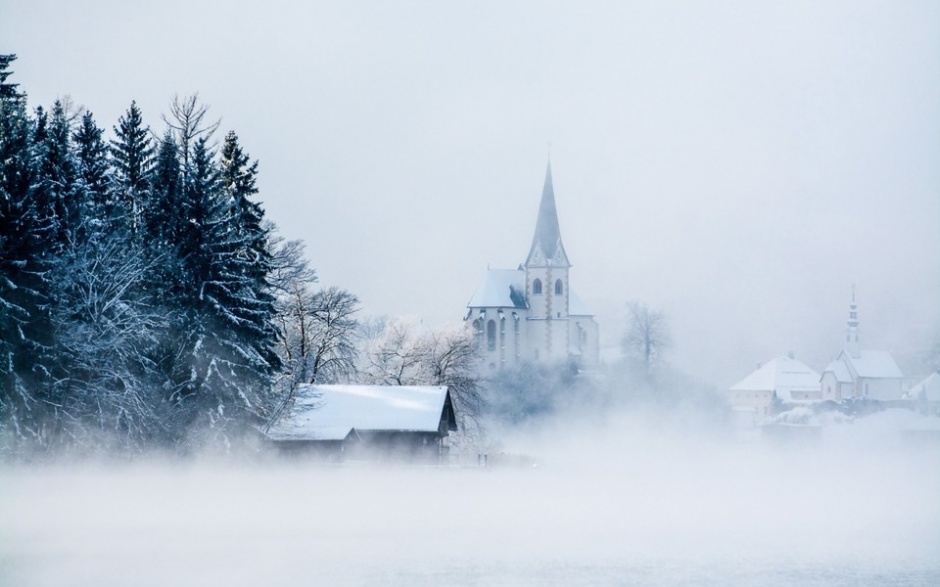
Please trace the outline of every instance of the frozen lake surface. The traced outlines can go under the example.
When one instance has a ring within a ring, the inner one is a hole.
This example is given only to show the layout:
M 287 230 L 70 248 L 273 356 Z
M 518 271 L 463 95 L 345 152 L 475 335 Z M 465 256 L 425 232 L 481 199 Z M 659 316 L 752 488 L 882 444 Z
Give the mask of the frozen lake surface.
M 34 586 L 297 585 L 889 585 L 940 585 L 940 453 L 934 449 L 855 453 L 781 452 L 735 446 L 705 447 L 693 442 L 660 445 L 648 439 L 603 455 L 574 447 L 534 469 L 451 469 L 351 466 L 332 468 L 302 462 L 221 464 L 206 462 L 72 466 L 7 467 L 0 471 L 0 585 Z

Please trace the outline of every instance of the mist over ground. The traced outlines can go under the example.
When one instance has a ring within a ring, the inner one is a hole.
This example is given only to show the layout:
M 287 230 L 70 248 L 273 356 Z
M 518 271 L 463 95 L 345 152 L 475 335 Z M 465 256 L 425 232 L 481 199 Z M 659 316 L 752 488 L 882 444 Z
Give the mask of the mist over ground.
M 568 584 L 875 585 L 933 585 L 940 579 L 940 476 L 938 447 L 906 443 L 898 436 L 881 436 L 877 448 L 867 441 L 871 432 L 859 425 L 851 443 L 824 440 L 812 446 L 776 446 L 760 442 L 742 443 L 671 418 L 652 408 L 599 418 L 573 418 L 504 440 L 503 449 L 532 457 L 522 465 L 441 468 L 384 464 L 324 465 L 301 459 L 285 460 L 263 455 L 242 461 L 203 459 L 6 467 L 0 473 L 0 583 L 14 585 L 64 585 L 451 584 L 522 585 Z

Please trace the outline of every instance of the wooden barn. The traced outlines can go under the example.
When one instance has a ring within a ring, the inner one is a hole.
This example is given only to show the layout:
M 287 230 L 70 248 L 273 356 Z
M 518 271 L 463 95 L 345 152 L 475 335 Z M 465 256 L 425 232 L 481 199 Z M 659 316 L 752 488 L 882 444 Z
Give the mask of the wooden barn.
M 311 455 L 331 460 L 371 460 L 394 459 L 436 461 L 442 456 L 444 438 L 457 427 L 452 400 L 446 386 L 316 385 L 303 385 L 298 390 L 295 402 L 290 412 L 269 428 L 265 436 L 283 453 Z

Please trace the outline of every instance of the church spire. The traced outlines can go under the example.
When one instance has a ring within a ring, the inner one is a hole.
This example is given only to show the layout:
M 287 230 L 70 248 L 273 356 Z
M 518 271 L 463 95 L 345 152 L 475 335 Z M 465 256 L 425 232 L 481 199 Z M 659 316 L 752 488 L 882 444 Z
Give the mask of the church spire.
M 853 283 L 852 290 L 852 299 L 849 308 L 849 317 L 847 322 L 846 339 L 845 349 L 850 356 L 856 358 L 860 357 L 860 351 L 858 330 L 859 322 L 857 314 L 857 306 L 855 298 L 855 287 Z
M 562 243 L 553 189 L 550 160 L 547 166 L 545 181 L 538 214 L 536 227 L 531 249 L 525 264 L 527 267 L 540 266 L 571 267 Z

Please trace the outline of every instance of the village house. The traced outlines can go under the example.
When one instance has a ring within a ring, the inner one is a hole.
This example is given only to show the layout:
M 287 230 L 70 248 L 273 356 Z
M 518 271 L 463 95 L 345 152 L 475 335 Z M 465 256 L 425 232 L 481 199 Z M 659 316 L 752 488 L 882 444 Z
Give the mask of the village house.
M 573 291 L 570 279 L 570 263 L 562 241 L 556 207 L 550 164 L 547 170 L 532 244 L 526 261 L 516 269 L 490 269 L 469 302 L 465 320 L 472 324 L 478 338 L 484 371 L 516 366 L 524 361 L 551 363 L 567 362 L 582 367 L 593 367 L 599 363 L 599 330 L 593 314 Z
M 755 371 L 730 388 L 728 398 L 733 410 L 749 424 L 757 424 L 773 414 L 775 401 L 790 404 L 810 403 L 821 400 L 819 374 L 790 354 L 785 356 L 775 358 L 758 367 Z
M 292 454 L 303 453 L 333 460 L 387 458 L 434 461 L 443 455 L 443 439 L 458 428 L 448 387 L 440 386 L 319 385 L 301 385 L 297 390 L 296 400 L 289 413 L 267 429 L 266 438 L 282 452 Z

